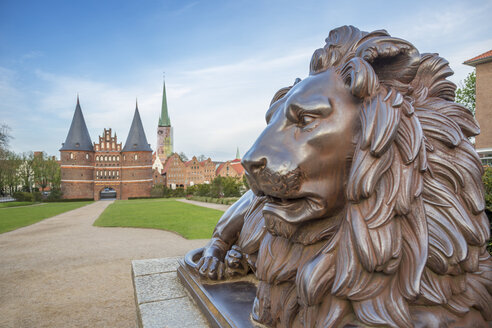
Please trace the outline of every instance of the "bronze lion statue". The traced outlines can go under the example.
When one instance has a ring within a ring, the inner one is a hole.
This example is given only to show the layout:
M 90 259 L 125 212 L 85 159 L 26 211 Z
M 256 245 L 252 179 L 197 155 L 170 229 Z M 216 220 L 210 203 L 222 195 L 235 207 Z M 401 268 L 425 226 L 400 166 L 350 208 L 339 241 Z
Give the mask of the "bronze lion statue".
M 315 51 L 311 59 L 309 76 L 276 93 L 266 114 L 267 126 L 242 161 L 251 189 L 220 220 L 196 267 L 201 277 L 217 280 L 253 272 L 259 282 L 252 312 L 252 318 L 263 325 L 275 327 L 489 327 L 492 320 L 492 263 L 485 246 L 489 236 L 489 222 L 484 212 L 483 169 L 469 138 L 480 133 L 478 124 L 468 109 L 454 102 L 456 86 L 445 78 L 453 74 L 447 61 L 435 54 L 421 54 L 410 42 L 390 36 L 386 31 L 363 32 L 351 25 L 331 30 L 324 47 Z

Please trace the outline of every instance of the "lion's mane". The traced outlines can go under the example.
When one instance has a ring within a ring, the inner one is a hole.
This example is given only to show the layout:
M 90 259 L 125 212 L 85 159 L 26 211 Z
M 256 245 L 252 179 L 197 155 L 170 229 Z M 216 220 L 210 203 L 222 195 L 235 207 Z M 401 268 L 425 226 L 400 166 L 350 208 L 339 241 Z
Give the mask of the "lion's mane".
M 489 237 L 489 224 L 484 211 L 484 198 L 481 180 L 483 169 L 469 138 L 479 133 L 479 127 L 469 110 L 454 102 L 455 85 L 445 78 L 453 74 L 447 61 L 435 54 L 421 54 L 408 42 L 391 36 L 384 30 L 367 33 L 349 25 L 330 31 L 325 46 L 314 53 L 310 66 L 310 74 L 316 74 L 330 68 L 337 70 L 355 97 L 361 98 L 360 129 L 346 189 L 347 205 L 338 230 L 314 257 L 297 270 L 295 283 L 300 321 L 306 327 L 337 326 L 347 314 L 354 313 L 357 320 L 367 325 L 384 325 L 394 327 L 412 327 L 412 307 L 441 307 L 461 317 L 473 309 L 479 311 L 485 320 L 492 320 L 492 264 L 484 246 Z M 279 91 L 275 98 L 284 96 L 288 88 Z M 285 303 L 285 311 L 294 307 Z

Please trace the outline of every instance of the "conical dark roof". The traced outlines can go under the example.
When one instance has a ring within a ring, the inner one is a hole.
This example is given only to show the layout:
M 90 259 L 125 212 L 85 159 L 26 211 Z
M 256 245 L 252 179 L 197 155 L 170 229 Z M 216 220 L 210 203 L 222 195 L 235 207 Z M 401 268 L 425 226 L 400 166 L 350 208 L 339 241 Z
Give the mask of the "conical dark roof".
M 126 142 L 122 152 L 137 151 L 152 151 L 147 141 L 141 120 L 138 109 L 138 104 L 136 107 L 134 116 Z
M 93 151 L 93 147 L 92 143 L 82 112 L 79 100 L 77 96 L 77 103 L 75 111 L 69 131 L 67 137 L 60 150 L 61 151 L 70 150 Z

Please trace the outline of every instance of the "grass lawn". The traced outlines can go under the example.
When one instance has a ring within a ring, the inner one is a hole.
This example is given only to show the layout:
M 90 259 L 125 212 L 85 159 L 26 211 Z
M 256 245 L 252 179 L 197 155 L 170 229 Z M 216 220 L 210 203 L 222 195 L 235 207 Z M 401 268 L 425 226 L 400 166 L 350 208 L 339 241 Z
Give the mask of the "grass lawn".
M 34 202 L 22 201 L 13 201 L 11 202 L 4 202 L 0 203 L 0 209 L 2 208 L 13 207 L 24 206 L 36 204 Z
M 170 199 L 144 199 L 140 200 L 124 200 L 116 201 L 108 207 L 94 223 L 95 226 L 110 227 L 136 227 L 161 229 L 175 232 L 188 239 L 201 239 L 210 238 L 214 228 L 218 220 L 222 215 L 222 211 L 202 207 L 184 203 Z
M 40 204 L 36 206 L 28 206 L 0 208 L 0 233 L 11 231 L 40 221 L 47 218 L 84 206 L 91 203 L 91 201 L 85 202 L 70 202 L 50 203 Z

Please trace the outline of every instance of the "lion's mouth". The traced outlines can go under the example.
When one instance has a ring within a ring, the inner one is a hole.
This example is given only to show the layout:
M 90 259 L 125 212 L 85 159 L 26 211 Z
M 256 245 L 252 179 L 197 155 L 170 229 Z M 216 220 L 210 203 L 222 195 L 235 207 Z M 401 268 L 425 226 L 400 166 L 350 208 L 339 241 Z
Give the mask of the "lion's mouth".
M 312 196 L 293 198 L 283 198 L 270 195 L 266 195 L 266 200 L 263 212 L 273 214 L 283 220 L 290 223 L 297 223 L 321 217 L 326 207 L 323 200 L 318 197 Z
M 300 199 L 302 198 L 281 198 L 273 196 L 267 195 L 266 198 L 267 198 L 267 202 L 282 205 L 288 205 L 292 203 L 292 202 Z

